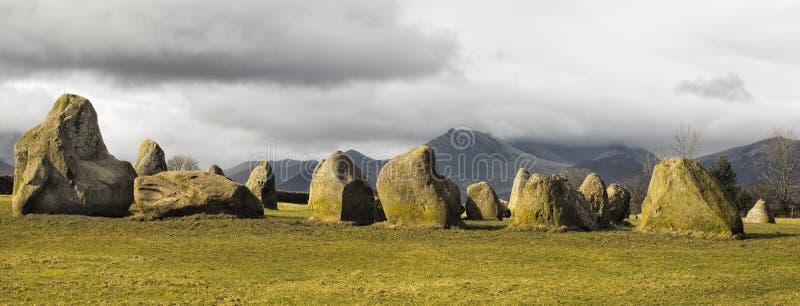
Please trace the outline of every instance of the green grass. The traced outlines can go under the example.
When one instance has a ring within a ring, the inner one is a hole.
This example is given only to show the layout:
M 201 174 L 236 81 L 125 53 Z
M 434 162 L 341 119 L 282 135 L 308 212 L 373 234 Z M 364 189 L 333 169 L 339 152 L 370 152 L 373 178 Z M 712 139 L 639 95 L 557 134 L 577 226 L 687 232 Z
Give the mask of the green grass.
M 188 218 L 156 221 L 69 216 L 31 215 L 18 218 L 10 217 L 9 197 L 0 197 L 0 304 L 102 303 L 175 303 L 384 304 L 680 304 L 696 303 L 727 304 L 793 304 L 800 301 L 800 221 L 783 219 L 776 225 L 746 225 L 750 240 L 724 241 L 637 233 L 627 230 L 586 233 L 547 233 L 504 230 L 505 222 L 470 222 L 467 229 L 438 230 L 434 229 L 399 230 L 378 226 L 364 227 L 306 222 L 309 212 L 304 206 L 280 204 L 281 211 L 269 211 L 265 219 L 249 220 Z

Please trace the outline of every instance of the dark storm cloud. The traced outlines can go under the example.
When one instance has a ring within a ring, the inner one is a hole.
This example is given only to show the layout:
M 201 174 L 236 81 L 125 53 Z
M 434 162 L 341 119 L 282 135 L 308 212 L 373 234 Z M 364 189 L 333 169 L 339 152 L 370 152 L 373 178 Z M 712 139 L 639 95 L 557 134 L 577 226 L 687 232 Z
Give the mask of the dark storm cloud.
M 709 79 L 700 78 L 693 80 L 685 80 L 679 83 L 676 89 L 677 93 L 688 93 L 704 97 L 717 98 L 733 102 L 751 102 L 755 100 L 751 93 L 746 89 L 743 80 L 737 75 L 732 73 L 725 76 L 716 77 Z
M 246 81 L 266 81 L 286 84 L 333 85 L 356 80 L 385 80 L 418 78 L 448 69 L 456 51 L 456 42 L 447 36 L 422 32 L 419 28 L 401 24 L 400 17 L 404 10 L 391 0 L 363 0 L 321 1 L 308 0 L 226 1 L 197 0 L 189 1 L 73 1 L 52 0 L 48 1 L 3 1 L 0 5 L 0 63 L 7 78 L 29 74 L 77 71 L 95 73 L 123 82 L 150 83 L 179 80 Z

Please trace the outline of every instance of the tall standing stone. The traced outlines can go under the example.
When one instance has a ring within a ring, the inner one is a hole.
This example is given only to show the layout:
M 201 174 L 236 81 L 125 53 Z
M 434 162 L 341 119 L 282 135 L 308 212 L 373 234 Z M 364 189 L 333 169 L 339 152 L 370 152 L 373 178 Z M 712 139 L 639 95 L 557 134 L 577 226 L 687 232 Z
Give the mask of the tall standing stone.
M 215 164 L 213 164 L 207 168 L 205 172 L 212 174 L 223 176 L 225 176 L 225 174 L 222 168 Z
M 629 217 L 630 210 L 631 195 L 625 188 L 618 184 L 612 184 L 607 188 L 608 202 L 608 214 L 610 223 L 617 225 L 623 224 L 625 218 Z
M 460 224 L 460 216 L 464 211 L 457 185 L 448 178 L 436 173 L 436 163 L 433 150 L 428 145 L 421 145 L 390 160 L 382 169 L 379 175 L 377 183 L 378 193 L 386 215 L 388 223 L 395 225 L 447 227 Z
M 340 151 L 336 151 L 318 164 L 312 176 L 309 195 L 309 204 L 313 211 L 313 217 L 319 220 L 328 222 L 335 221 L 350 221 L 360 224 L 370 224 L 375 222 L 375 210 L 376 204 L 373 190 L 366 181 L 361 171 L 347 155 Z
M 277 201 L 277 192 L 275 184 L 275 178 L 273 170 L 269 162 L 263 161 L 256 166 L 252 171 L 248 180 L 245 185 L 261 202 L 264 208 L 272 210 L 278 210 Z
M 646 197 L 642 204 L 642 219 L 638 227 L 643 230 L 656 230 L 727 237 L 742 237 L 744 233 L 742 221 L 734 205 L 728 198 L 716 180 L 694 161 L 684 158 L 664 159 L 655 167 L 647 193 Z
M 517 206 L 517 201 L 514 199 L 518 199 L 525 185 L 529 179 L 531 175 L 525 168 L 519 168 L 514 180 L 508 205 L 508 208 L 512 215 Z
M 133 201 L 133 184 L 136 174 L 130 163 L 118 160 L 108 153 L 98 126 L 97 115 L 91 103 L 86 99 L 77 95 L 65 94 L 58 99 L 52 109 L 42 123 L 25 133 L 15 146 L 15 183 L 12 201 L 12 210 L 15 215 L 34 213 L 61 214 L 77 214 L 103 216 L 123 216 L 128 214 L 129 207 Z
M 486 182 L 481 182 L 468 186 L 467 191 L 467 201 L 465 205 L 465 208 L 467 212 L 467 217 L 472 220 L 502 220 L 504 211 L 503 210 L 502 205 L 493 188 Z
M 594 213 L 599 224 L 602 228 L 608 226 L 610 222 L 608 213 L 609 209 L 608 201 L 607 189 L 605 184 L 597 173 L 590 173 L 584 180 L 578 191 L 585 197 L 585 198 L 589 204 L 590 210 Z
M 154 141 L 147 139 L 141 143 L 134 168 L 138 176 L 149 176 L 157 174 L 161 172 L 167 171 L 167 165 L 164 152 L 160 146 Z

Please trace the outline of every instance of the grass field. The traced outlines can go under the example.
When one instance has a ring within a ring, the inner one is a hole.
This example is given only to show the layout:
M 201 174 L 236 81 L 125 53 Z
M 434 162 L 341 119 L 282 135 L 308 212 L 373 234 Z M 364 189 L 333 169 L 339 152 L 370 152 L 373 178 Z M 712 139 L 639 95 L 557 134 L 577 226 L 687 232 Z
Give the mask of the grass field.
M 305 221 L 309 213 L 304 206 L 282 204 L 279 212 L 268 212 L 267 218 L 254 220 L 188 218 L 146 222 L 127 219 L 38 215 L 10 218 L 9 197 L 0 197 L 0 304 L 103 303 L 175 303 L 386 304 L 687 304 L 800 304 L 800 221 L 779 220 L 777 225 L 746 225 L 746 231 L 751 238 L 739 241 L 723 241 L 645 234 L 624 230 L 584 233 L 538 233 L 504 230 L 504 222 L 471 222 L 468 229 L 434 230 L 395 230 L 379 226 L 365 227 L 317 224 Z

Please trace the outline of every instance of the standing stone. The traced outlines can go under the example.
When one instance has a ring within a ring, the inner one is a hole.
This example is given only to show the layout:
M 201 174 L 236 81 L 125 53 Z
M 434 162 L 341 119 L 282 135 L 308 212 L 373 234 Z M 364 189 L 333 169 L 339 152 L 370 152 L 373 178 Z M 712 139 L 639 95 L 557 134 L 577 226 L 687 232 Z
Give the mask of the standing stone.
M 211 174 L 219 175 L 221 176 L 225 176 L 225 174 L 222 168 L 215 164 L 213 164 L 208 168 L 207 168 L 205 172 Z
M 86 99 L 77 95 L 65 94 L 58 99 L 52 109 L 42 123 L 25 133 L 15 146 L 15 182 L 12 203 L 13 215 L 36 213 L 57 214 L 76 214 L 102 216 L 126 216 L 133 199 L 133 180 L 137 176 L 130 163 L 118 160 L 107 151 L 97 121 L 97 115 L 91 103 Z
M 449 179 L 436 172 L 436 163 L 433 150 L 427 144 L 417 147 L 390 160 L 380 171 L 377 183 L 377 187 L 388 223 L 395 225 L 420 226 L 447 227 L 460 224 L 460 216 L 465 211 L 460 199 L 460 193 L 457 186 Z
M 467 201 L 465 205 L 468 219 L 475 220 L 502 220 L 503 214 L 500 201 L 492 187 L 486 182 L 481 182 L 468 186 L 467 191 Z
M 664 159 L 655 167 L 646 197 L 642 204 L 642 216 L 639 229 L 644 230 L 656 230 L 698 234 L 727 237 L 742 237 L 744 233 L 742 221 L 735 207 L 728 198 L 716 180 L 695 162 L 686 158 Z
M 620 225 L 624 223 L 624 219 L 628 217 L 630 213 L 630 207 L 631 195 L 625 188 L 617 184 L 612 184 L 607 188 L 608 200 L 608 214 L 610 223 L 617 225 Z
M 754 223 L 767 224 L 771 223 L 774 224 L 775 220 L 767 204 L 763 199 L 759 199 L 754 206 L 748 213 L 746 217 L 745 222 L 750 223 Z
M 573 190 L 567 178 L 562 174 L 558 174 L 551 176 L 543 176 L 534 173 L 524 185 L 524 187 L 512 201 L 516 201 L 517 205 L 512 216 L 512 228 L 562 231 L 567 230 L 597 230 L 599 227 L 592 214 L 587 202 L 579 192 Z
M 150 176 L 139 177 L 135 181 L 135 201 L 143 215 L 153 218 L 177 217 L 198 214 L 228 214 L 243 218 L 254 218 L 263 216 L 263 208 L 260 202 L 247 188 L 221 176 L 203 172 L 189 171 L 169 171 Z
M 340 151 L 336 151 L 318 164 L 312 176 L 309 197 L 309 204 L 313 211 L 313 218 L 326 222 L 337 221 L 351 221 L 357 224 L 372 224 L 375 220 L 375 200 L 373 190 L 365 180 L 361 171 L 347 155 Z
M 516 200 L 519 196 L 524 188 L 525 185 L 529 179 L 531 175 L 525 168 L 519 168 L 514 180 L 508 204 L 508 209 L 513 216 L 514 211 L 517 206 L 517 202 Z
M 167 171 L 167 165 L 164 152 L 160 146 L 154 141 L 147 139 L 141 143 L 134 168 L 138 176 L 150 176 L 162 172 Z
M 607 189 L 605 184 L 597 173 L 590 173 L 584 180 L 578 191 L 585 197 L 588 202 L 591 210 L 594 214 L 598 222 L 601 227 L 606 227 L 610 224 Z
M 277 206 L 278 198 L 275 183 L 275 178 L 273 170 L 268 161 L 263 161 L 256 166 L 252 171 L 248 180 L 245 185 L 259 200 L 262 203 L 263 207 L 272 210 L 278 210 L 278 204 Z

